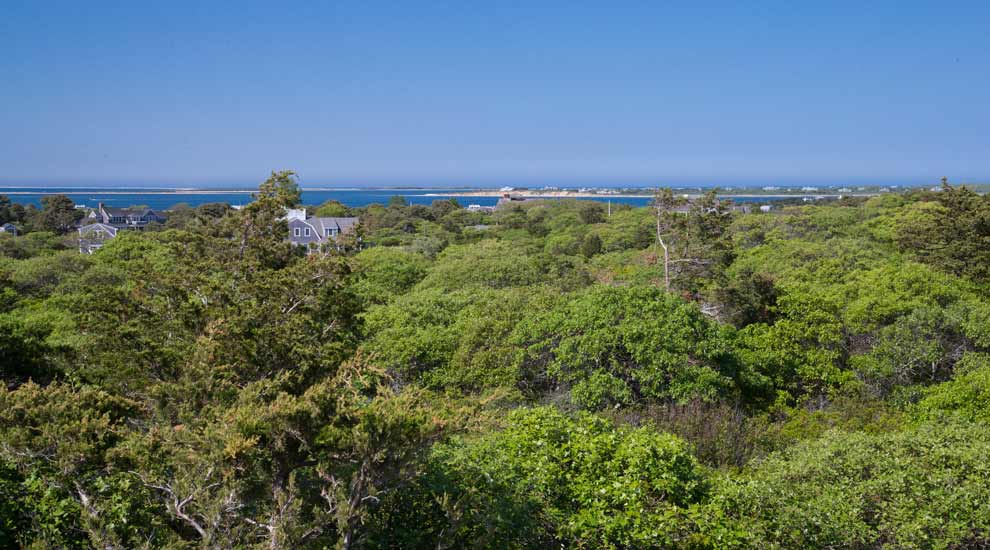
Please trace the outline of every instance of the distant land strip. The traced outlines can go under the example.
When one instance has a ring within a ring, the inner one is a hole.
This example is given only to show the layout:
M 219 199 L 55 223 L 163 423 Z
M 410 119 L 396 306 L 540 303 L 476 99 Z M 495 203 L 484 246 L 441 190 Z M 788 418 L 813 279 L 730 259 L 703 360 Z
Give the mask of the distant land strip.
M 518 197 L 537 198 L 642 198 L 651 196 L 653 191 L 636 194 L 623 193 L 619 194 L 570 191 L 544 191 L 534 190 L 496 191 L 483 190 L 485 191 L 464 191 L 444 193 L 425 193 L 421 196 L 452 197 L 498 197 L 507 194 Z M 790 197 L 804 197 L 808 196 L 825 197 L 856 196 L 869 197 L 882 194 L 878 192 L 823 193 L 794 191 L 796 192 L 758 193 L 718 193 L 718 196 L 728 198 L 767 198 Z M 693 197 L 701 197 L 702 193 L 679 193 L 675 195 Z
M 223 189 L 195 190 L 176 189 L 168 190 L 155 190 L 135 189 L 123 191 L 110 191 L 98 188 L 85 188 L 73 189 L 67 188 L 56 191 L 41 190 L 29 191 L 7 191 L 0 187 L 0 193 L 7 195 L 48 195 L 71 194 L 83 194 L 88 193 L 106 195 L 132 195 L 136 194 L 145 195 L 201 194 L 252 194 L 257 190 Z

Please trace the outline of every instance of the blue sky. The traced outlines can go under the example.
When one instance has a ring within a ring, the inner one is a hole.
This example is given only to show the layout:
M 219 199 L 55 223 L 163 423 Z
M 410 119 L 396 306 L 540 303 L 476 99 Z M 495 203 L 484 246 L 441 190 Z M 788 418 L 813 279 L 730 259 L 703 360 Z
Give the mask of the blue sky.
M 934 182 L 943 174 L 956 181 L 990 181 L 990 2 L 579 2 L 146 2 L 61 2 L 4 0 L 0 28 L 0 184 L 244 184 L 259 181 L 270 169 L 295 168 L 305 185 L 561 183 L 565 184 Z

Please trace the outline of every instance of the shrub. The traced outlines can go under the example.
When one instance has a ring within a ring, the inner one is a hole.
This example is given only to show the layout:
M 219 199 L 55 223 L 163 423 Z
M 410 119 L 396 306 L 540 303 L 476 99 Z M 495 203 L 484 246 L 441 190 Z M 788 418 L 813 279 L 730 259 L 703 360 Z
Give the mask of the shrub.
M 372 247 L 357 254 L 353 260 L 353 268 L 358 278 L 353 287 L 355 293 L 369 302 L 383 303 L 393 297 L 406 292 L 421 280 L 426 274 L 428 262 L 422 255 L 398 248 L 386 247 Z
M 956 416 L 971 422 L 990 424 L 990 353 L 966 353 L 956 368 L 956 373 L 953 379 L 928 389 L 924 398 L 917 404 L 916 411 L 918 416 L 923 419 L 932 419 L 947 416 Z
M 509 415 L 507 428 L 477 440 L 442 446 L 433 456 L 434 474 L 422 480 L 417 489 L 386 503 L 386 517 L 394 510 L 409 513 L 414 496 L 425 508 L 413 517 L 391 516 L 400 523 L 378 527 L 389 533 L 430 529 L 441 538 L 440 547 L 536 548 L 547 547 L 598 548 L 655 548 L 676 546 L 688 537 L 678 516 L 707 496 L 708 476 L 691 454 L 689 448 L 680 438 L 645 428 L 619 427 L 587 413 L 573 419 L 552 408 L 519 409 Z
M 514 334 L 513 341 L 526 348 L 521 367 L 525 371 L 544 369 L 551 376 L 573 388 L 572 397 L 580 405 L 593 409 L 638 398 L 685 401 L 695 398 L 711 400 L 732 391 L 734 374 L 729 339 L 719 326 L 705 317 L 696 307 L 656 288 L 595 286 L 577 293 L 557 307 L 525 320 Z
M 795 548 L 919 548 L 976 547 L 990 543 L 990 434 L 983 426 L 949 425 L 924 425 L 915 430 L 875 435 L 832 431 L 819 440 L 799 444 L 787 451 L 771 456 L 737 481 L 727 481 L 721 486 L 719 499 L 723 512 L 764 547 Z

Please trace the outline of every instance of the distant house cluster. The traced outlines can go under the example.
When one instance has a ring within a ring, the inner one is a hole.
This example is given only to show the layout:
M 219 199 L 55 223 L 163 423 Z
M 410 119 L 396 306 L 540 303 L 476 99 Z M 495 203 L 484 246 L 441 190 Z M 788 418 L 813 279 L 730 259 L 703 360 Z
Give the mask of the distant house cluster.
M 78 230 L 80 252 L 90 254 L 102 247 L 106 241 L 116 237 L 119 230 L 142 230 L 151 223 L 163 223 L 168 219 L 164 216 L 149 208 L 137 209 L 128 209 L 107 207 L 100 203 L 97 208 L 90 211 L 82 221 Z
M 94 223 L 101 223 L 113 226 L 122 229 L 141 229 L 151 223 L 163 223 L 168 219 L 149 208 L 133 209 L 105 207 L 103 203 L 99 203 L 97 208 L 90 211 L 85 219 Z
M 167 220 L 165 216 L 149 208 L 139 209 L 126 209 L 105 207 L 102 203 L 86 215 L 78 229 L 80 252 L 90 254 L 101 248 L 107 241 L 116 237 L 119 231 L 143 229 L 152 223 L 163 223 Z M 354 232 L 358 223 L 358 217 L 309 217 L 304 209 L 287 209 L 285 217 L 289 228 L 288 240 L 294 244 L 315 250 L 330 242 L 337 249 L 341 249 L 340 238 Z
M 18 228 L 12 223 L 5 223 L 0 226 L 0 233 L 4 233 L 16 236 L 19 232 Z
M 305 209 L 288 209 L 286 214 L 289 230 L 289 242 L 315 250 L 320 248 L 325 244 L 330 244 L 339 249 L 341 248 L 340 239 L 345 236 L 354 232 L 359 221 L 357 217 L 309 217 Z

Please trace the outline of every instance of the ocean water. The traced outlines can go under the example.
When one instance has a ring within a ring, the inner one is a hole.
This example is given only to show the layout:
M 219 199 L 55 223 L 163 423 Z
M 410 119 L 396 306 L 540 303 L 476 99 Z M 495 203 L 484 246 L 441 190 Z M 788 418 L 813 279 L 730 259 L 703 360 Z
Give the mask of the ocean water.
M 65 194 L 80 206 L 95 207 L 101 202 L 107 206 L 120 207 L 143 205 L 158 210 L 164 210 L 179 204 L 194 206 L 220 202 L 235 205 L 248 204 L 252 199 L 252 190 L 211 189 L 162 189 L 118 188 L 62 188 L 0 187 L 0 195 L 7 195 L 13 203 L 40 205 L 42 196 L 49 194 Z M 361 207 L 374 203 L 385 204 L 392 196 L 401 195 L 411 204 L 429 205 L 433 200 L 455 198 L 463 207 L 472 204 L 494 206 L 499 197 L 469 196 L 457 196 L 449 194 L 470 190 L 444 188 L 433 189 L 304 189 L 302 195 L 303 204 L 317 205 L 329 200 L 335 200 L 351 207 Z M 584 200 L 610 201 L 615 204 L 627 204 L 635 206 L 646 206 L 652 197 L 602 197 L 578 198 Z M 758 202 L 763 203 L 784 198 L 796 198 L 792 195 L 788 197 L 753 197 L 735 198 L 735 202 Z
M 7 195 L 13 203 L 40 205 L 41 197 L 48 194 L 65 194 L 78 205 L 94 207 L 101 202 L 106 206 L 119 207 L 142 205 L 161 210 L 170 208 L 181 203 L 196 206 L 201 204 L 222 202 L 234 205 L 250 203 L 253 190 L 207 189 L 185 190 L 181 189 L 71 188 L 39 188 L 12 187 L 0 189 L 0 195 Z M 402 196 L 411 204 L 429 205 L 433 200 L 455 198 L 463 205 L 476 204 L 484 206 L 494 206 L 499 197 L 455 196 L 450 194 L 469 190 L 445 188 L 434 189 L 304 189 L 302 195 L 303 204 L 316 205 L 329 200 L 336 200 L 348 206 L 359 207 L 375 203 L 386 204 L 392 196 Z M 602 199 L 618 204 L 645 205 L 651 200 L 647 197 Z

